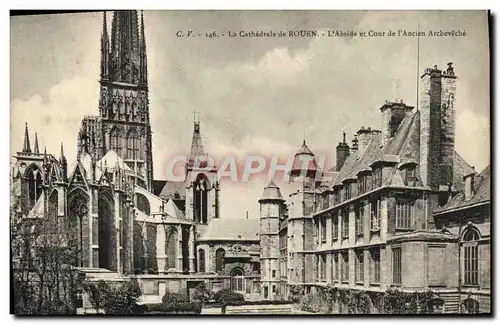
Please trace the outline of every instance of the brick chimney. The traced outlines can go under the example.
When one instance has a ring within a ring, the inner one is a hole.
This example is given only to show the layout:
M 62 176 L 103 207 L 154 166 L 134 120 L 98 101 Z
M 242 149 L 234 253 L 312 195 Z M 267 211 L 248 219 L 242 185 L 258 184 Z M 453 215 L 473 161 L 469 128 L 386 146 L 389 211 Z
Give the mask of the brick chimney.
M 336 148 L 336 171 L 340 171 L 345 161 L 350 154 L 350 149 L 346 142 L 346 134 L 347 133 L 343 132 L 343 142 L 339 142 L 339 143 Z
M 446 185 L 453 182 L 453 168 L 455 136 L 455 118 L 456 76 L 452 67 L 452 63 L 448 63 L 448 67 L 445 72 L 439 69 L 436 64 L 433 68 L 426 69 L 420 80 L 420 174 L 423 184 L 437 191 L 440 185 Z
M 399 126 L 404 118 L 412 112 L 414 107 L 408 106 L 401 99 L 400 102 L 392 102 L 386 101 L 384 105 L 380 109 L 382 116 L 382 125 L 381 129 L 382 133 L 382 145 L 386 145 L 389 140 L 394 136 Z

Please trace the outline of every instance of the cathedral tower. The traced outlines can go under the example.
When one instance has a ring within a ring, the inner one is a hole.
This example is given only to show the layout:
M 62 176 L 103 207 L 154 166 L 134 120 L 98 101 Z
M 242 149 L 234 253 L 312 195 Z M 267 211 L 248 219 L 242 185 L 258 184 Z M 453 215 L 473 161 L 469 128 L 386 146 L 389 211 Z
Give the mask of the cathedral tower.
M 139 175 L 138 184 L 150 190 L 152 189 L 153 169 L 151 131 L 149 109 L 146 48 L 143 13 L 140 17 L 140 29 L 137 11 L 133 10 L 126 11 L 114 11 L 111 30 L 111 37 L 108 36 L 106 13 L 104 13 L 101 41 L 100 93 L 99 108 L 101 123 L 95 143 L 98 159 L 105 155 L 108 151 L 113 150 Z

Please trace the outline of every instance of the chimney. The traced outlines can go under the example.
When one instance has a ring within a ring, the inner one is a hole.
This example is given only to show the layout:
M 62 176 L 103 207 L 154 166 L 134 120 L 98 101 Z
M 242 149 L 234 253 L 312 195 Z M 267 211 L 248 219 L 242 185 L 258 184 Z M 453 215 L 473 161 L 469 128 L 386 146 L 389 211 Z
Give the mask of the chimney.
M 424 185 L 436 190 L 439 188 L 439 185 L 444 185 L 453 181 L 454 146 L 455 136 L 455 118 L 456 76 L 452 67 L 452 63 L 448 63 L 448 67 L 446 71 L 441 71 L 436 65 L 432 68 L 426 69 L 420 80 L 420 172 L 420 176 Z
M 370 141 L 371 137 L 371 133 L 372 131 L 370 127 L 366 128 L 363 126 L 357 131 L 358 145 L 358 157 L 361 157 L 364 153 Z
M 397 130 L 403 119 L 411 113 L 414 107 L 408 106 L 401 100 L 398 102 L 392 102 L 386 101 L 384 105 L 380 109 L 382 116 L 382 145 L 386 145 L 390 139 L 394 136 Z
M 357 134 L 354 134 L 354 138 L 353 138 L 351 147 L 350 154 L 353 154 L 357 152 L 358 150 L 358 143 Z
M 348 145 L 346 143 L 346 134 L 347 133 L 343 132 L 343 142 L 339 142 L 339 143 L 336 148 L 336 171 L 340 171 L 345 161 L 350 154 L 350 149 Z
M 464 190 L 465 200 L 467 201 L 471 199 L 473 197 L 474 193 L 474 182 L 475 172 L 472 172 L 468 174 L 463 177 L 465 185 Z

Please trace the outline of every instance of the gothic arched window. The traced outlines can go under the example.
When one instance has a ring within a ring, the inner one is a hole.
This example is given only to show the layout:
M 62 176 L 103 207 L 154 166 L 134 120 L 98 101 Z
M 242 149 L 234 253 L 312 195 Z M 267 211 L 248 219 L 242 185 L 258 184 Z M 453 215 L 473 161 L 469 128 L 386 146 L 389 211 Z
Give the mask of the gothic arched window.
M 132 130 L 128 133 L 127 140 L 127 159 L 136 160 L 136 159 L 140 159 L 139 148 L 140 147 L 139 138 L 137 134 L 134 130 Z
M 220 248 L 216 250 L 216 272 L 223 271 L 224 263 L 223 265 L 225 254 L 225 250 L 222 248 Z
M 110 150 L 114 150 L 119 156 L 121 152 L 120 140 L 118 132 L 118 130 L 116 127 L 112 129 L 110 133 L 110 145 L 109 143 Z
M 41 171 L 37 166 L 33 165 L 27 172 L 26 176 L 26 180 L 28 185 L 28 200 L 29 204 L 28 208 L 31 209 L 34 205 L 40 196 L 42 192 L 42 185 L 43 183 Z
M 176 269 L 177 255 L 178 233 L 176 229 L 175 228 L 171 228 L 167 236 L 166 244 L 167 244 L 166 248 L 167 254 L 167 270 L 170 269 Z
M 84 234 L 88 226 L 88 197 L 81 192 L 77 192 L 68 196 L 68 208 L 69 222 L 68 227 L 69 231 L 68 233 L 70 246 L 74 249 L 75 255 L 75 266 L 83 266 L 83 254 L 88 246 L 88 240 Z
M 147 215 L 150 215 L 150 205 L 149 200 L 143 195 L 138 193 L 136 194 L 137 202 L 137 207 L 139 210 Z
M 463 270 L 464 276 L 464 285 L 478 285 L 478 279 L 479 271 L 478 266 L 479 264 L 478 241 L 480 237 L 479 233 L 474 229 L 469 229 L 464 233 L 463 240 L 463 254 L 464 266 Z
M 195 222 L 198 222 L 203 224 L 207 224 L 208 220 L 208 191 L 209 185 L 208 178 L 203 174 L 199 174 L 197 177 L 195 182 L 193 186 L 193 192 L 194 200 L 193 209 Z
M 199 258 L 198 267 L 198 271 L 203 273 L 206 271 L 205 266 L 205 252 L 203 249 L 199 249 L 198 252 L 198 260 Z

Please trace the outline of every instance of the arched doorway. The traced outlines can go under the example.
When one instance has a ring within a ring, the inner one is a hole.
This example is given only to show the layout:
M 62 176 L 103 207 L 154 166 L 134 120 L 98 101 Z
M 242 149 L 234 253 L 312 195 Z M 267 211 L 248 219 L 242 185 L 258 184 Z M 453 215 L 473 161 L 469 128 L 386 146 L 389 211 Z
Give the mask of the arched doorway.
M 232 269 L 230 274 L 231 276 L 231 290 L 237 292 L 244 293 L 245 291 L 245 282 L 244 271 L 240 268 L 235 268 L 233 269 Z

